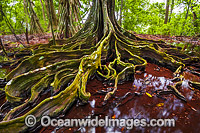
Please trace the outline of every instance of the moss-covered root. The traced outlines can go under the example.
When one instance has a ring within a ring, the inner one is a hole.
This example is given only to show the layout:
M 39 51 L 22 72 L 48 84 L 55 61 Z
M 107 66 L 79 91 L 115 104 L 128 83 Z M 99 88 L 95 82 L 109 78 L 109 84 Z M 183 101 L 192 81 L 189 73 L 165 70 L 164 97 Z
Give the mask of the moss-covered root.
M 15 119 L 10 120 L 8 121 L 4 121 L 0 123 L 0 130 L 1 132 L 16 131 L 24 131 L 28 128 L 27 127 L 24 122 L 27 115 L 31 115 L 30 114 L 35 116 L 37 120 L 38 123 L 43 115 L 48 115 L 52 117 L 53 117 L 57 115 L 66 111 L 75 100 L 78 96 L 78 90 L 82 90 L 81 85 L 80 83 L 83 82 L 87 81 L 87 79 L 81 79 L 84 77 L 85 73 L 89 73 L 89 76 L 91 71 L 90 69 L 79 69 L 79 71 L 74 80 L 72 84 L 63 91 L 58 94 L 58 95 L 48 98 L 44 100 L 39 104 L 27 113 L 24 115 Z M 82 61 L 80 65 L 81 66 L 83 66 L 80 68 L 85 68 L 87 67 L 83 64 L 86 63 Z M 93 68 L 95 66 L 91 64 L 90 64 Z M 16 111 L 15 108 L 14 111 Z M 89 57 L 84 57 L 87 58 Z
M 186 96 L 184 96 L 179 92 L 177 88 L 181 86 L 182 85 L 182 81 L 178 82 L 173 86 L 169 85 L 166 87 L 171 90 L 172 90 L 173 93 L 176 97 L 185 102 L 187 102 L 186 98 L 184 97 Z
M 10 120 L 8 121 L 4 121 L 0 122 L 0 132 L 5 132 L 16 131 L 20 132 L 21 131 L 25 131 L 29 128 L 25 125 L 25 120 L 26 116 L 30 115 L 30 114 L 35 116 L 38 123 L 43 115 L 48 115 L 52 117 L 56 115 L 58 115 L 58 113 L 66 111 L 75 100 L 77 96 L 77 87 L 79 86 L 71 86 L 64 91 L 58 95 L 53 97 L 48 98 L 43 101 L 30 111 L 24 115 L 15 119 Z
M 115 82 L 113 91 L 107 93 L 107 94 L 104 99 L 104 101 L 106 101 L 116 92 L 117 88 L 117 84 L 122 81 L 127 80 L 134 79 L 134 75 L 136 68 L 139 69 L 145 68 L 145 67 L 147 63 L 144 59 L 139 57 L 140 56 L 135 55 L 129 51 L 124 50 L 119 52 L 118 50 L 117 41 L 115 41 L 115 47 L 116 55 L 116 59 L 108 65 L 108 67 L 110 70 L 110 80 L 114 80 L 114 82 Z M 121 62 L 121 58 L 125 59 L 127 54 L 131 57 L 128 61 L 130 63 L 126 63 L 122 61 Z M 105 77 L 107 76 L 102 76 Z
M 131 74 L 133 78 L 134 77 L 135 67 L 133 64 L 129 63 L 125 63 L 119 60 L 120 59 L 115 59 L 114 61 L 109 64 L 109 68 L 114 71 L 113 75 L 111 75 L 112 79 L 110 80 L 114 79 L 115 84 L 114 85 L 114 90 L 110 92 L 108 92 L 104 99 L 104 101 L 107 101 L 111 96 L 112 95 L 114 94 L 117 89 L 117 85 L 119 80 L 122 81 L 126 79 L 127 76 L 128 78 Z M 113 67 L 117 66 L 116 67 L 116 68 Z M 119 71 L 119 73 L 116 72 Z
M 108 42 L 109 37 L 111 36 L 107 36 L 100 44 L 96 51 L 95 51 L 89 56 L 84 57 L 81 61 L 80 65 L 79 66 L 78 72 L 72 84 L 63 91 L 62 91 L 57 95 L 46 99 L 41 102 L 35 107 L 27 113 L 24 115 L 8 121 L 4 121 L 0 122 L 0 131 L 3 132 L 16 131 L 21 132 L 19 131 L 24 131 L 28 128 L 24 123 L 26 116 L 30 115 L 30 114 L 35 116 L 38 122 L 40 121 L 41 117 L 45 115 L 49 115 L 50 117 L 54 117 L 62 113 L 66 112 L 66 111 L 79 95 L 79 98 L 85 101 L 87 101 L 90 95 L 90 94 L 85 92 L 85 87 L 88 79 L 90 75 L 92 75 L 101 64 L 101 53 L 103 45 Z
M 6 76 L 7 81 L 11 80 L 13 78 L 29 71 L 31 71 L 40 68 L 45 67 L 52 64 L 56 64 L 55 63 L 75 59 L 80 59 L 82 56 L 90 54 L 96 49 L 92 48 L 90 49 L 72 50 L 65 52 L 58 52 L 56 51 L 43 53 L 34 55 L 24 60 L 14 69 Z
M 42 91 L 49 86 L 50 83 L 53 82 L 54 76 L 54 74 L 50 74 L 52 75 L 48 75 L 43 78 L 35 85 L 31 88 L 31 95 L 30 99 L 23 104 L 19 106 L 16 107 L 7 113 L 7 114 L 4 118 L 4 119 L 2 120 L 7 121 L 13 118 L 14 116 L 15 118 L 15 115 L 20 113 L 24 111 L 27 107 L 27 106 L 31 105 L 32 107 L 36 106 L 35 104 L 39 97 L 39 95 L 41 92 Z
M 200 82 L 197 82 L 189 81 L 189 85 L 196 89 L 200 90 Z
M 70 60 L 56 63 L 52 65 L 49 65 L 45 67 L 33 70 L 15 77 L 8 82 L 5 88 L 5 90 L 6 96 L 9 102 L 20 102 L 22 99 L 29 98 L 29 95 L 26 93 L 30 92 L 30 88 L 34 88 L 34 87 L 34 85 L 38 83 L 40 84 L 40 81 L 42 81 L 43 77 L 47 76 L 45 75 L 50 75 L 58 73 L 60 73 L 60 78 L 61 77 L 66 75 L 65 74 L 72 72 L 77 72 L 78 66 L 80 64 L 80 60 L 78 59 L 76 60 Z M 53 91 L 57 90 L 58 92 L 60 88 L 57 88 Z M 64 70 L 66 70 L 65 73 L 61 73 Z M 57 80 L 58 79 L 56 75 L 55 80 Z M 67 84 L 65 83 L 67 82 L 63 82 L 63 85 Z M 34 89 L 31 91 L 36 90 Z M 58 83 L 59 85 L 59 82 Z M 50 86 L 50 83 L 49 84 Z
M 179 77 L 182 71 L 183 71 L 183 66 L 185 65 L 181 66 L 183 65 L 179 66 L 175 72 L 173 74 L 174 77 Z

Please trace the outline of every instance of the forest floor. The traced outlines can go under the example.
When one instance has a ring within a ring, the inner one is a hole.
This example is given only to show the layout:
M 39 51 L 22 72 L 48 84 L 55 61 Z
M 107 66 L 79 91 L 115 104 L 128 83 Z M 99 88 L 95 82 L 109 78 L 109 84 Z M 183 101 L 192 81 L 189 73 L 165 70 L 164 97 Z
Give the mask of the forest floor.
M 181 36 L 175 36 L 161 35 L 157 35 L 139 34 L 134 34 L 137 36 L 141 37 L 141 38 L 157 40 L 164 40 L 165 42 L 172 43 L 181 43 L 185 44 L 189 43 L 193 45 L 199 45 L 200 47 L 200 37 Z M 28 36 L 29 44 L 27 44 L 27 43 L 26 39 L 25 34 L 16 35 L 19 37 L 23 44 L 27 45 L 31 45 L 42 43 L 48 43 L 51 38 L 52 38 L 52 34 L 50 33 L 44 33 L 42 34 L 36 34 L 30 35 Z M 4 45 L 10 47 L 16 47 L 20 44 L 13 35 L 1 35 L 0 38 L 4 41 Z
M 130 131 L 123 127 L 99 127 L 95 128 L 89 127 L 85 128 L 81 127 L 44 127 L 39 129 L 40 132 L 53 132 L 51 131 L 60 132 L 91 132 L 95 130 L 98 132 L 131 132 L 135 131 L 150 132 L 198 132 L 200 129 L 200 90 L 195 89 L 190 87 L 188 83 L 189 81 L 193 81 L 200 82 L 200 77 L 197 76 L 186 71 L 181 74 L 184 76 L 183 84 L 179 90 L 185 97 L 188 102 L 187 103 L 182 101 L 172 94 L 163 95 L 162 97 L 157 97 L 156 93 L 160 89 L 167 90 L 167 85 L 175 85 L 172 81 L 173 77 L 173 72 L 168 69 L 155 65 L 157 64 L 148 63 L 146 67 L 146 71 L 143 73 L 137 73 L 134 81 L 129 81 L 122 84 L 118 86 L 118 89 L 114 97 L 111 98 L 106 105 L 102 105 L 105 94 L 101 94 L 99 90 L 103 90 L 102 92 L 113 88 L 110 86 L 108 86 L 103 83 L 95 78 L 90 79 L 87 85 L 87 91 L 91 93 L 91 97 L 86 105 L 80 105 L 78 101 L 73 105 L 70 110 L 66 112 L 65 116 L 63 116 L 64 119 L 69 118 L 85 118 L 91 115 L 91 118 L 95 118 L 95 116 L 99 116 L 99 119 L 108 116 L 113 119 L 120 118 L 125 118 L 142 119 L 140 118 L 150 119 L 154 118 L 157 119 L 161 118 L 166 119 L 176 119 L 175 127 L 146 127 L 148 128 L 140 127 L 134 127 Z M 174 44 L 173 43 L 186 45 L 188 44 L 200 47 L 200 37 L 174 36 L 151 35 L 143 34 L 135 34 L 138 36 L 149 39 L 157 40 L 161 39 L 168 43 Z M 29 35 L 29 40 L 30 44 L 27 44 L 26 40 L 25 35 L 18 35 L 19 37 L 25 45 L 32 45 L 40 43 L 48 43 L 51 38 L 51 34 L 47 33 L 48 34 L 43 34 Z M 17 47 L 21 44 L 18 43 L 13 35 L 3 35 L 5 36 L 0 36 L 6 49 L 13 47 Z M 46 92 L 40 100 L 41 100 L 45 97 L 50 96 L 50 92 Z M 1 97 L 0 102 L 0 107 L 5 101 L 5 97 Z

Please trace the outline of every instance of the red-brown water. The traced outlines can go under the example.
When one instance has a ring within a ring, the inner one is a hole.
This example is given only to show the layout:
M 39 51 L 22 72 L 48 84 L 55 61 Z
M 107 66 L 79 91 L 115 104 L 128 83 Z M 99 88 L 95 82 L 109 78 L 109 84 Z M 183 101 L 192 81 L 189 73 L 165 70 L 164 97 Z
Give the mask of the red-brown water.
M 173 78 L 171 71 L 165 68 L 161 67 L 159 71 L 155 69 L 159 66 L 152 64 L 148 63 L 146 68 L 146 72 L 140 75 L 136 75 L 135 81 L 130 82 L 126 82 L 123 84 L 118 86 L 117 93 L 116 91 L 115 96 L 110 99 L 107 104 L 103 106 L 103 100 L 106 94 L 100 94 L 96 92 L 99 90 L 105 90 L 110 87 L 105 85 L 101 82 L 95 79 L 89 81 L 87 85 L 87 91 L 91 93 L 91 96 L 88 104 L 84 105 L 78 105 L 74 104 L 71 108 L 66 114 L 63 119 L 82 118 L 92 117 L 97 116 L 104 119 L 105 116 L 109 116 L 111 118 L 134 118 L 143 119 L 141 118 L 150 119 L 160 119 L 158 118 L 167 119 L 176 119 L 175 127 L 134 127 L 130 131 L 123 127 L 87 127 L 83 128 L 75 127 L 58 127 L 60 128 L 50 127 L 42 128 L 39 132 L 52 132 L 52 131 L 61 133 L 62 132 L 127 132 L 132 132 L 136 131 L 145 132 L 198 132 L 200 129 L 200 105 L 200 90 L 193 90 L 189 89 L 188 82 L 189 80 L 196 81 L 200 81 L 200 78 L 192 74 L 188 73 L 182 73 L 185 77 L 182 86 L 179 91 L 186 97 L 187 103 L 182 101 L 172 94 L 163 95 L 162 98 L 158 98 L 155 93 L 156 90 L 163 89 L 167 89 L 166 85 L 173 85 L 174 83 L 169 80 Z M 129 92 L 131 94 L 121 100 L 118 98 L 123 96 Z M 133 95 L 135 91 L 136 92 L 142 92 L 142 95 L 140 96 Z M 145 85 L 145 79 L 148 78 L 150 82 L 146 83 L 148 85 Z M 148 96 L 146 92 L 150 94 L 152 97 Z M 161 106 L 157 105 L 162 102 Z

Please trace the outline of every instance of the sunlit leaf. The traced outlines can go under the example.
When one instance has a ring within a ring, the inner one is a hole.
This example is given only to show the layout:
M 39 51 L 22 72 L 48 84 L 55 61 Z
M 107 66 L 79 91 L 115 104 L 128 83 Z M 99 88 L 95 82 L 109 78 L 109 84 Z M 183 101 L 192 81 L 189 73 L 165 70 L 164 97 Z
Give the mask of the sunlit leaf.
M 113 114 L 112 119 L 115 119 L 116 117 L 116 115 L 114 115 Z
M 152 97 L 152 95 L 147 92 L 146 91 L 146 95 L 150 97 Z
M 159 107 L 164 106 L 164 103 L 159 103 L 155 106 Z

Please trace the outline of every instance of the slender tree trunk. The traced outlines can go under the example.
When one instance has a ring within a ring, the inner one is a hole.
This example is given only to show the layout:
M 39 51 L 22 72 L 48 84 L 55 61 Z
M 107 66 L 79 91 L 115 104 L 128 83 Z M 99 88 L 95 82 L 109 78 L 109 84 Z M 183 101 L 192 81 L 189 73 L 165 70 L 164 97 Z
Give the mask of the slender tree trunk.
M 29 5 L 29 9 L 31 18 L 31 30 L 29 31 L 33 31 L 30 33 L 37 32 L 35 33 L 42 32 L 43 34 L 44 30 L 41 25 L 36 13 L 35 12 L 33 7 L 32 2 L 31 0 L 28 0 Z
M 49 19 L 49 14 L 48 5 L 48 1 L 46 0 L 44 0 L 45 4 L 46 11 L 48 19 Z
M 164 24 L 167 24 L 168 20 L 169 12 L 169 0 L 166 1 L 166 6 L 165 19 Z
M 58 22 L 55 10 L 53 3 L 53 0 L 49 0 L 50 2 L 51 14 L 53 25 L 54 27 L 52 28 L 56 29 L 58 24 Z
M 46 23 L 46 18 L 44 9 L 44 5 L 42 0 L 40 0 L 40 1 L 42 8 L 43 18 Z
M 193 9 L 193 7 L 191 7 L 191 10 L 193 14 L 193 16 L 194 22 L 197 18 L 197 16 Z
M 63 3 L 62 0 L 59 0 L 59 4 L 57 16 L 60 16 L 62 4 Z M 58 21 L 59 23 L 59 18 L 57 19 Z M 59 24 L 58 23 L 58 25 L 59 25 Z
M 28 17 L 27 4 L 25 0 L 23 0 L 24 7 L 24 11 L 26 23 L 26 29 L 25 33 L 27 42 L 27 44 L 29 44 L 28 35 Z
M 125 8 L 124 13 L 127 14 L 127 8 L 125 4 L 124 5 L 124 10 Z M 124 28 L 127 29 L 127 25 L 124 25 Z M 123 18 L 126 19 L 126 18 L 127 17 Z M 124 21 L 125 21 L 125 20 L 124 19 Z
M 24 7 L 24 11 L 26 23 L 26 27 L 28 30 L 28 17 L 27 19 L 28 15 L 27 4 L 25 0 L 23 0 Z
M 26 27 L 26 34 L 25 32 L 27 43 L 28 44 L 29 44 L 28 33 L 28 29 Z
M 190 0 L 188 4 L 188 6 L 186 14 L 185 19 L 187 19 L 190 6 L 191 2 L 191 0 Z
M 0 17 L 0 21 L 3 21 L 3 14 L 0 12 Z M 2 10 L 3 10 L 2 7 L 2 3 L 0 1 L 0 11 Z
M 51 6 L 50 7 L 50 2 L 48 0 L 48 5 L 49 9 L 48 7 L 49 11 L 49 16 L 50 14 L 49 18 L 50 16 L 49 21 L 51 26 L 51 30 L 53 39 L 53 45 L 55 45 L 55 39 L 53 27 L 52 18 L 53 18 L 52 15 L 52 11 L 53 13 Z
M 0 10 L 1 14 L 4 16 L 6 23 L 10 30 L 13 34 L 18 42 L 21 43 L 25 48 L 25 45 L 20 41 L 20 37 L 19 39 L 18 37 L 15 33 L 15 31 L 13 27 L 10 23 L 8 19 L 4 13 L 3 10 Z
M 174 0 L 172 0 L 171 8 L 169 21 L 170 22 L 172 15 L 174 7 Z
M 49 11 L 48 7 L 49 9 L 48 2 L 49 2 L 52 13 L 51 15 L 52 17 L 53 28 L 56 29 L 57 29 L 58 23 L 58 21 L 55 10 L 53 3 L 53 0 L 45 0 L 45 5 L 47 13 L 47 16 L 50 21 L 50 16 Z M 49 28 L 50 24 L 50 22 L 48 26 Z
M 191 2 L 191 0 L 190 0 L 188 4 L 188 7 L 186 13 L 185 20 L 187 20 L 188 15 Z M 183 24 L 183 28 L 185 26 L 186 22 L 184 22 Z M 181 35 L 183 34 L 182 32 Z
M 79 22 L 81 17 L 80 14 L 79 10 L 80 10 L 81 5 L 79 1 L 80 0 L 75 0 L 71 1 L 60 1 L 60 9 L 59 18 L 59 22 L 57 30 L 58 30 L 60 34 L 58 34 L 55 36 L 59 38 L 62 37 L 63 34 L 65 38 L 66 38 L 70 37 L 76 33 L 81 27 Z
M 191 6 L 191 10 L 193 14 L 193 17 L 194 27 L 198 28 L 197 31 L 200 30 L 199 27 L 199 25 L 197 21 L 198 17 L 197 19 L 197 14 L 194 12 L 193 7 L 194 6 Z
M 68 22 L 70 18 L 69 17 L 69 0 L 66 4 L 67 10 L 66 15 L 65 28 L 64 37 L 66 38 L 70 37 L 69 30 L 69 23 Z
M 122 25 L 122 16 L 123 4 L 123 0 L 121 0 L 121 4 L 120 13 L 119 24 Z
M 51 11 L 52 15 L 51 13 L 53 24 L 54 22 L 55 29 L 57 27 L 58 23 L 58 22 L 55 10 L 53 3 L 53 0 L 50 0 L 50 5 Z
M 193 9 L 193 6 L 191 6 L 191 10 L 193 14 L 193 20 L 196 21 L 197 20 L 197 16 Z

